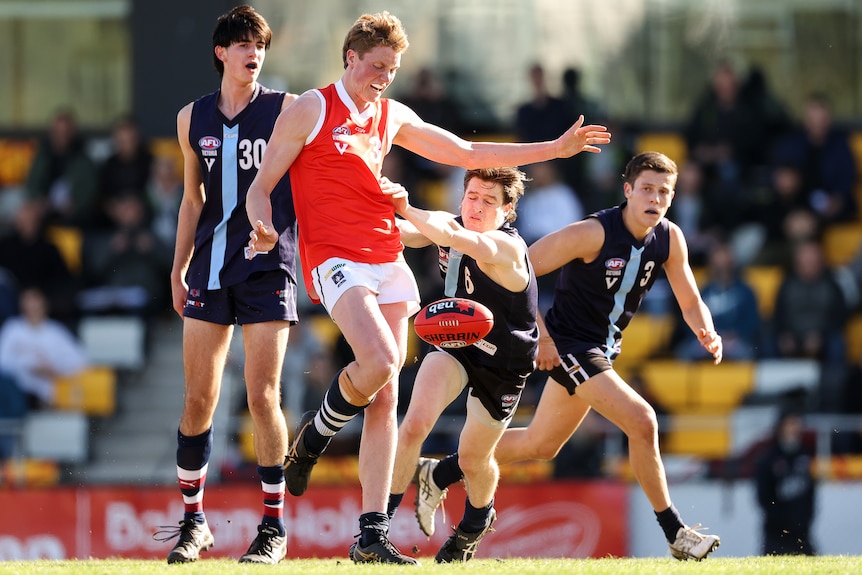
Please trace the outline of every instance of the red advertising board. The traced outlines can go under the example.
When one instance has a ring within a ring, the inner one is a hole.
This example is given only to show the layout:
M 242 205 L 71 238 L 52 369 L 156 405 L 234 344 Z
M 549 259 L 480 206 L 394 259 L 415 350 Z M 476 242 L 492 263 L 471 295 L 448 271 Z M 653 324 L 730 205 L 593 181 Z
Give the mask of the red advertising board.
M 109 488 L 75 488 L 23 491 L 0 491 L 0 560 L 47 558 L 163 558 L 173 543 L 155 541 L 152 534 L 166 527 L 176 527 L 183 510 L 178 490 L 170 488 L 113 487 Z M 627 501 L 625 485 L 603 482 L 551 482 L 538 484 L 500 485 L 495 503 L 499 517 L 494 530 L 484 540 L 476 557 L 598 557 L 627 555 Z M 289 536 L 289 558 L 344 557 L 358 530 L 360 492 L 358 487 L 312 487 L 302 498 L 288 497 L 284 515 Z M 253 485 L 213 485 L 206 488 L 205 507 L 217 545 L 204 557 L 240 557 L 254 537 L 261 513 L 261 494 Z M 438 511 L 436 533 L 430 541 L 420 531 L 413 516 L 411 488 L 391 526 L 390 537 L 406 553 L 417 547 L 419 556 L 433 556 L 451 532 L 463 512 L 464 490 L 456 485 L 445 502 L 446 522 Z

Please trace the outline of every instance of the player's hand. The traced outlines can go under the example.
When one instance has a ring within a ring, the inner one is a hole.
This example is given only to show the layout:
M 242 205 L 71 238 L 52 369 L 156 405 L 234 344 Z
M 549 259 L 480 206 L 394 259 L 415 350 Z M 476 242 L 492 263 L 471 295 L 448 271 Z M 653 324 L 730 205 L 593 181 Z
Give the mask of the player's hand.
M 278 234 L 271 225 L 267 226 L 261 220 L 257 220 L 255 225 L 250 234 L 250 239 L 248 243 L 248 249 L 247 259 L 252 259 L 258 253 L 266 253 L 273 249 L 278 241 Z
M 385 177 L 381 177 L 379 181 L 382 193 L 387 196 L 395 209 L 396 213 L 401 214 L 409 208 L 409 193 L 403 185 L 392 181 Z
M 601 149 L 597 146 L 610 143 L 611 139 L 611 133 L 607 131 L 607 127 L 599 125 L 583 125 L 585 116 L 581 115 L 575 123 L 561 136 L 556 140 L 559 146 L 558 157 L 563 158 L 571 157 L 583 151 L 594 153 L 600 153 Z
M 722 361 L 723 349 L 722 338 L 715 330 L 709 331 L 704 328 L 700 328 L 698 335 L 698 339 L 701 344 L 714 358 L 714 364 L 718 364 Z
M 539 338 L 536 366 L 539 370 L 549 371 L 560 365 L 560 359 L 558 351 L 554 342 L 550 337 L 544 336 Z
M 173 310 L 178 314 L 180 318 L 183 318 L 183 312 L 188 295 L 188 286 L 184 279 L 183 280 L 171 282 L 172 302 Z

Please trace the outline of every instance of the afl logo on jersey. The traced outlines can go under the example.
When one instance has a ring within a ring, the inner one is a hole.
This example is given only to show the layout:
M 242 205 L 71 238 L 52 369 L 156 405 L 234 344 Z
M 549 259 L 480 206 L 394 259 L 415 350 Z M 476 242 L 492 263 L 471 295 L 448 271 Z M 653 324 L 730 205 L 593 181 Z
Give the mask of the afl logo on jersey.
M 203 150 L 215 150 L 221 147 L 221 142 L 218 137 L 212 136 L 205 136 L 201 137 L 198 143 L 200 148 Z
M 332 138 L 336 148 L 340 155 L 343 155 L 349 147 L 349 138 L 351 135 L 350 127 L 342 125 L 332 130 Z
M 627 263 L 625 259 L 619 258 L 609 258 L 605 263 L 606 269 L 616 271 L 620 270 L 625 267 L 626 263 Z

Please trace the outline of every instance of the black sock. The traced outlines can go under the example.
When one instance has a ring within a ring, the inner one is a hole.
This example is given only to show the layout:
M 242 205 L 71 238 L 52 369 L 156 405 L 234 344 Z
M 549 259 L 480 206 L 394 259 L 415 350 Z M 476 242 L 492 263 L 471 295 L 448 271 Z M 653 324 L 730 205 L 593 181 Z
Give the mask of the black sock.
M 665 534 L 666 538 L 669 543 L 673 543 L 676 539 L 676 536 L 679 529 L 685 527 L 679 513 L 672 503 L 669 508 L 660 512 L 655 512 L 658 521 Z
M 377 512 L 363 513 L 359 518 L 360 534 L 359 545 L 362 547 L 367 547 L 378 540 L 380 535 L 387 536 L 389 527 L 389 518 L 387 514 Z
M 390 522 L 394 516 L 403 499 L 404 495 L 403 493 L 401 494 L 390 494 L 388 503 L 387 512 Z
M 442 489 L 444 489 L 457 482 L 463 479 L 463 473 L 460 468 L 458 454 L 457 452 L 446 457 L 439 462 L 432 473 L 432 477 L 436 485 Z
M 459 526 L 461 530 L 467 533 L 477 533 L 481 531 L 487 526 L 490 519 L 490 513 L 494 503 L 493 499 L 487 506 L 480 508 L 473 507 L 468 498 L 465 503 L 465 512 Z
M 336 375 L 325 396 L 314 422 L 305 432 L 303 438 L 305 448 L 309 454 L 317 456 L 323 453 L 334 435 L 365 409 L 368 405 L 357 406 L 350 403 L 342 394 L 339 383 L 340 377 L 347 377 L 346 373 L 343 368 Z

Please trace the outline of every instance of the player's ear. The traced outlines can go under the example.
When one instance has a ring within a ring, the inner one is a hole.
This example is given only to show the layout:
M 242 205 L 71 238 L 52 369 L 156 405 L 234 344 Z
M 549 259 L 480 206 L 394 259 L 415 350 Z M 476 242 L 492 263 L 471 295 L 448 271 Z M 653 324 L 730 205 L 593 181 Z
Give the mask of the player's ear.
M 624 197 L 627 199 L 631 197 L 633 190 L 633 188 L 629 182 L 624 182 Z

